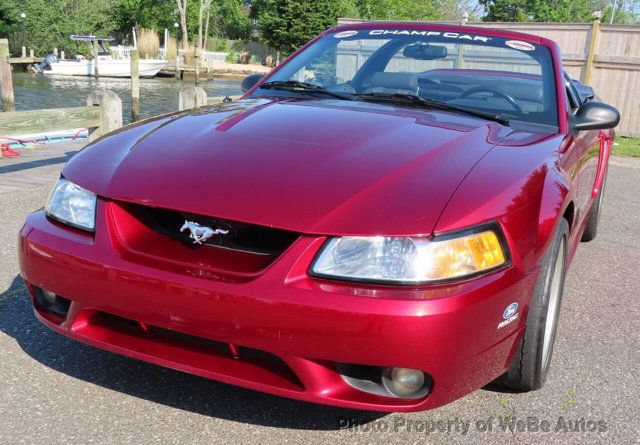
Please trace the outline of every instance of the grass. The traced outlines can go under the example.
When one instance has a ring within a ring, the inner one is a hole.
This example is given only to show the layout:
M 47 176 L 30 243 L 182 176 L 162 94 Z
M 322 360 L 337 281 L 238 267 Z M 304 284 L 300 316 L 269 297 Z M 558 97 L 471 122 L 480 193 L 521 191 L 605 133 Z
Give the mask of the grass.
M 635 157 L 640 157 L 640 138 L 633 138 L 619 137 L 615 139 L 613 148 L 612 152 L 617 155 L 621 155 Z
M 177 43 L 178 45 L 176 38 L 170 36 L 167 43 L 167 60 L 174 61 L 175 61 L 177 52 Z
M 191 44 L 190 42 L 188 50 L 184 55 L 184 64 L 187 65 L 193 66 L 195 63 L 195 46 L 192 42 Z
M 137 29 L 137 43 L 138 49 L 140 53 L 140 58 L 147 59 L 152 58 L 156 58 L 160 47 L 160 43 L 159 38 L 156 32 L 152 30 L 146 29 Z
M 569 398 L 566 400 L 565 405 L 569 408 L 576 406 L 577 402 L 577 390 L 574 386 L 569 392 Z

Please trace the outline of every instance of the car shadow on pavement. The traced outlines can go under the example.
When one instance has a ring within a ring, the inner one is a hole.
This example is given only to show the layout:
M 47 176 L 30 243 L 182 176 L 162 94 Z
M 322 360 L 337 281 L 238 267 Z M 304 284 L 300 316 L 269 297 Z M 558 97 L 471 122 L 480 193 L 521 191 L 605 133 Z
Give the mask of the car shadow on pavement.
M 334 430 L 368 423 L 383 417 L 384 413 L 368 412 L 329 407 L 277 397 L 221 383 L 139 361 L 98 349 L 69 339 L 46 328 L 34 316 L 28 292 L 21 277 L 16 276 L 7 291 L 0 294 L 0 331 L 12 337 L 29 356 L 51 369 L 96 385 L 157 403 L 208 416 L 257 425 L 286 428 L 322 430 Z M 74 398 L 84 398 L 88 392 L 80 391 Z
M 46 158 L 32 159 L 25 157 L 29 160 L 20 159 L 20 162 L 15 162 L 5 165 L 0 166 L 0 174 L 7 173 L 11 173 L 45 166 L 59 164 L 63 165 L 71 159 L 79 151 L 69 151 L 60 156 L 52 158 Z

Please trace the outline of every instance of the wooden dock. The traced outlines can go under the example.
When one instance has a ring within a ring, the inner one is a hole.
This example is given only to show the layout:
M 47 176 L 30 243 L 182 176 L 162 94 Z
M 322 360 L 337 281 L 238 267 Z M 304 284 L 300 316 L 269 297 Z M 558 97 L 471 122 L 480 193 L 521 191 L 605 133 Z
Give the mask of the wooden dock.
M 30 56 L 32 57 L 22 56 L 24 57 L 9 57 L 9 65 L 15 70 L 26 72 L 31 70 L 29 69 L 35 64 L 42 62 L 43 58 Z
M 42 62 L 43 58 L 39 57 L 10 57 L 9 59 L 9 63 L 13 65 L 24 64 L 29 64 L 38 63 Z
M 75 154 L 87 144 L 87 139 L 53 144 L 31 145 L 17 149 L 22 155 L 14 158 L 0 157 L 0 194 L 17 191 L 54 183 L 57 179 L 64 164 Z
M 252 74 L 261 74 L 266 75 L 272 69 L 261 65 L 242 64 L 223 62 L 211 62 L 211 63 L 199 65 L 199 73 L 205 77 L 220 76 L 226 76 L 238 78 L 242 78 Z M 194 65 L 190 65 L 178 64 L 174 61 L 169 61 L 165 67 L 160 71 L 160 75 L 170 77 L 185 78 L 185 75 L 195 75 L 196 70 Z
M 10 61 L 17 59 L 9 57 L 8 43 L 6 39 L 0 39 L 0 86 L 3 112 L 0 113 L 0 137 L 9 139 L 13 138 L 22 139 L 25 134 L 45 134 L 56 131 L 80 128 L 87 128 L 89 132 L 89 140 L 74 141 L 51 144 L 30 143 L 17 149 L 21 155 L 17 157 L 0 157 L 0 193 L 7 193 L 52 183 L 57 179 L 64 164 L 76 153 L 89 142 L 100 136 L 122 127 L 122 101 L 115 92 L 104 89 L 97 89 L 87 97 L 86 106 L 76 107 L 22 111 L 15 111 Z M 179 106 L 180 110 L 225 102 L 231 100 L 237 100 L 238 96 L 230 97 L 208 97 L 203 88 L 196 86 L 190 86 L 181 91 L 179 97 Z M 134 75 L 132 79 L 132 103 L 139 101 L 138 90 L 138 76 Z M 132 62 L 132 73 L 138 73 L 138 58 L 135 53 Z M 20 57 L 20 62 L 33 63 L 34 58 Z M 132 109 L 134 122 L 138 115 L 135 105 Z

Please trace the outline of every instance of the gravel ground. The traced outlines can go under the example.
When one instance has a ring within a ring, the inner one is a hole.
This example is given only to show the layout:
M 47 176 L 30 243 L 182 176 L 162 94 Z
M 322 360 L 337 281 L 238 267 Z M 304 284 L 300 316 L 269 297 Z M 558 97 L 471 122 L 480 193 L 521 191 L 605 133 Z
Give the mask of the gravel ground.
M 344 410 L 292 401 L 233 387 L 122 357 L 68 340 L 38 324 L 32 313 L 26 291 L 19 276 L 16 258 L 16 236 L 26 213 L 42 206 L 50 187 L 40 187 L 0 196 L 0 353 L 0 443 L 320 443 L 496 443 L 511 442 L 640 443 L 640 381 L 638 367 L 640 360 L 639 308 L 640 284 L 637 273 L 640 258 L 640 166 L 636 160 L 613 159 L 599 235 L 595 241 L 581 245 L 567 279 L 554 360 L 547 384 L 541 391 L 522 394 L 483 389 L 440 409 L 420 413 L 388 415 Z M 514 431 L 509 430 L 508 423 L 516 421 Z M 549 433 L 538 430 L 548 426 Z

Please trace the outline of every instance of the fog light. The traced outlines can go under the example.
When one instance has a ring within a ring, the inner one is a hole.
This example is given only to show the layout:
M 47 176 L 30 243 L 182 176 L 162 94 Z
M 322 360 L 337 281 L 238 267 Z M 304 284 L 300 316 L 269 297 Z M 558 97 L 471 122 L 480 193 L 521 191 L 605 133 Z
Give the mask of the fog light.
M 45 304 L 46 307 L 52 306 L 56 304 L 56 294 L 52 292 L 45 289 L 41 289 L 42 294 Z
M 429 391 L 429 386 L 425 375 L 422 371 L 405 368 L 384 368 L 382 376 L 382 381 L 383 385 L 388 392 L 397 397 L 406 398 L 415 398 L 425 396 Z
M 32 286 L 34 296 L 36 301 L 40 307 L 61 317 L 66 317 L 70 307 L 71 301 L 56 294 L 46 289 L 40 288 L 36 286 Z

